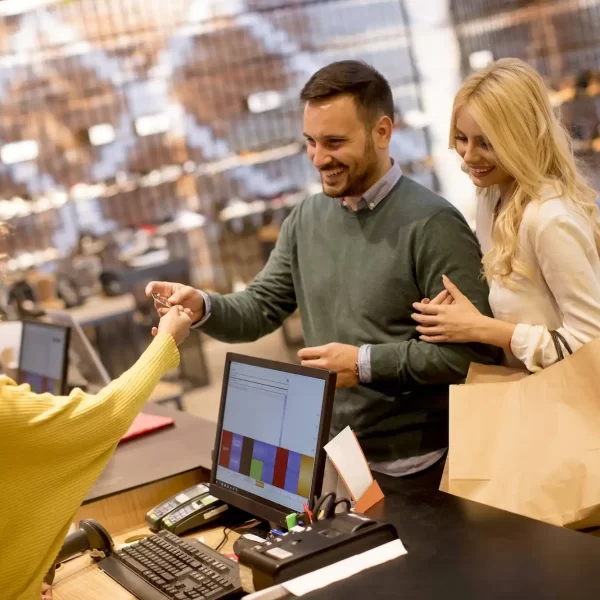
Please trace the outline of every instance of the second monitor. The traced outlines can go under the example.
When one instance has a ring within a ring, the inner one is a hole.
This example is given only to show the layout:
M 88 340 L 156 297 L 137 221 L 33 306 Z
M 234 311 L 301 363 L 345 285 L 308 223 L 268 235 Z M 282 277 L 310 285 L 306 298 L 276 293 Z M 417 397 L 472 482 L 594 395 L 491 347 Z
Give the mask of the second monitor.
M 311 505 L 312 497 L 320 496 L 325 464 L 324 445 L 328 442 L 336 379 L 335 373 L 319 369 L 309 368 L 229 353 L 226 359 L 224 379 L 211 476 L 211 491 L 220 499 L 259 518 L 282 525 L 287 514 L 304 512 L 304 505 Z
M 19 384 L 28 383 L 34 393 L 40 394 L 48 392 L 58 396 L 66 393 L 66 386 L 70 332 L 68 327 L 47 324 L 35 321 L 23 321 L 18 374 L 17 378 Z

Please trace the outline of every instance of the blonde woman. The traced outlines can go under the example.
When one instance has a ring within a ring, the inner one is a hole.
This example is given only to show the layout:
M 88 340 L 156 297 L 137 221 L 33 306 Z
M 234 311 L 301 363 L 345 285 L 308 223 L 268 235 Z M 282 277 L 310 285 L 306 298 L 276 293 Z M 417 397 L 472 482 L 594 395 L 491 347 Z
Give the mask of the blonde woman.
M 52 598 L 50 586 L 42 583 L 60 549 L 74 514 L 110 458 L 120 438 L 127 430 L 146 402 L 161 376 L 179 363 L 178 347 L 188 335 L 192 319 L 179 307 L 174 307 L 161 319 L 155 339 L 132 368 L 96 395 L 90 395 L 76 389 L 67 397 L 33 393 L 27 385 L 19 385 L 0 373 L 0 506 L 7 517 L 0 526 L 0 598 L 15 600 L 36 600 Z M 2 265 L 2 226 L 0 222 L 0 278 Z
M 519 59 L 502 59 L 469 77 L 455 97 L 449 145 L 463 158 L 463 166 L 478 189 L 477 234 L 484 253 L 483 268 L 490 287 L 490 304 L 495 318 L 484 317 L 448 278 L 444 278 L 445 291 L 433 301 L 416 302 L 414 318 L 422 340 L 434 343 L 452 343 L 479 342 L 504 348 L 507 364 L 536 372 L 555 363 L 561 355 L 576 351 L 582 345 L 600 336 L 600 226 L 595 191 L 587 185 L 576 165 L 568 136 L 553 112 L 543 80 L 535 70 Z

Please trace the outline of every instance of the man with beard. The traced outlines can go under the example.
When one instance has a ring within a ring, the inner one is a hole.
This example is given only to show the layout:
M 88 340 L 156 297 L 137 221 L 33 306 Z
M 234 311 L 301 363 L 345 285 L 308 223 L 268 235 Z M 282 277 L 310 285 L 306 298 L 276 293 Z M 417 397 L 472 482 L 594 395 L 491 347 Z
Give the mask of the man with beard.
M 436 345 L 420 341 L 411 317 L 413 303 L 425 297 L 434 298 L 443 288 L 441 277 L 445 274 L 489 317 L 488 289 L 481 277 L 481 254 L 475 237 L 460 213 L 442 198 L 403 175 L 398 164 L 390 159 L 389 146 L 393 125 L 393 97 L 387 80 L 373 68 L 359 61 L 343 61 L 328 65 L 312 76 L 300 94 L 305 105 L 304 128 L 308 156 L 320 174 L 324 192 L 305 199 L 284 222 L 276 247 L 263 271 L 245 291 L 225 295 L 209 294 L 179 284 L 152 282 L 146 293 L 158 292 L 175 304 L 191 309 L 197 323 L 207 335 L 229 343 L 253 341 L 277 329 L 298 306 L 307 346 L 298 353 L 303 365 L 333 370 L 337 373 L 337 389 L 332 426 L 332 436 L 348 425 L 355 431 L 374 470 L 396 476 L 435 471 L 430 484 L 437 487 L 448 439 L 448 385 L 463 381 L 471 362 L 490 363 L 500 360 L 497 350 L 481 345 Z

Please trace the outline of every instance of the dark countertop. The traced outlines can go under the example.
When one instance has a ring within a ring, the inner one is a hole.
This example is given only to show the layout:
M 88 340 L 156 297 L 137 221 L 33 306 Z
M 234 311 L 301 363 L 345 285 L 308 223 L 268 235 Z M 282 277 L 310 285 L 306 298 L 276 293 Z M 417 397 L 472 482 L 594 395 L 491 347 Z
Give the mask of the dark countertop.
M 85 500 L 84 504 L 95 501 L 199 468 L 210 470 L 212 463 L 211 457 L 215 436 L 215 423 L 171 408 L 150 403 L 144 408 L 143 413 L 170 416 L 175 420 L 174 426 L 124 442 L 117 447 L 116 451 Z
M 410 479 L 398 480 L 380 475 L 376 476 L 387 497 L 369 513 L 376 517 L 385 518 L 394 524 L 407 550 L 407 555 L 306 596 L 307 600 L 345 600 L 361 598 L 427 600 L 521 600 L 598 600 L 600 596 L 600 538 L 556 527 L 436 491 L 427 490 L 412 483 Z
M 600 538 L 552 526 L 433 490 L 431 480 L 405 478 L 397 479 L 375 474 L 387 497 L 368 514 L 392 522 L 407 550 L 407 555 L 305 596 L 307 600 L 352 600 L 361 598 L 427 600 L 598 600 L 600 596 Z M 172 416 L 176 422 L 174 427 L 121 444 L 85 501 L 89 502 L 201 467 L 210 470 L 216 425 L 204 419 L 149 403 L 143 412 Z

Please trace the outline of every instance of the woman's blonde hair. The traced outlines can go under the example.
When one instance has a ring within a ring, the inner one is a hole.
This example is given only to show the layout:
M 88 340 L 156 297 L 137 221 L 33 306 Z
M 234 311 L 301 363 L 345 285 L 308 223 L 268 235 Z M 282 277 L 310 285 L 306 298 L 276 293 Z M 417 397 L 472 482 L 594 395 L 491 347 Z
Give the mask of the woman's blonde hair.
M 526 63 L 518 59 L 506 58 L 497 61 L 466 79 L 454 100 L 450 134 L 450 148 L 455 148 L 457 112 L 467 107 L 471 115 L 481 128 L 489 142 L 499 166 L 515 179 L 515 184 L 511 198 L 503 204 L 492 231 L 492 248 L 483 258 L 484 272 L 488 281 L 497 278 L 505 285 L 514 289 L 516 285 L 510 278 L 511 273 L 530 278 L 529 269 L 516 258 L 519 243 L 518 234 L 526 206 L 533 200 L 543 200 L 541 193 L 548 184 L 554 187 L 559 195 L 572 201 L 593 223 L 597 248 L 600 252 L 600 224 L 596 202 L 597 194 L 587 183 L 577 167 L 568 134 L 555 114 L 549 100 L 548 91 L 539 73 Z M 478 190 L 478 194 L 499 196 L 499 191 L 493 187 L 485 190 Z

